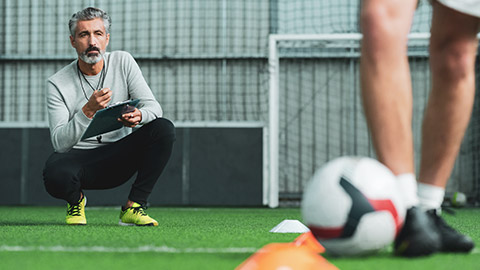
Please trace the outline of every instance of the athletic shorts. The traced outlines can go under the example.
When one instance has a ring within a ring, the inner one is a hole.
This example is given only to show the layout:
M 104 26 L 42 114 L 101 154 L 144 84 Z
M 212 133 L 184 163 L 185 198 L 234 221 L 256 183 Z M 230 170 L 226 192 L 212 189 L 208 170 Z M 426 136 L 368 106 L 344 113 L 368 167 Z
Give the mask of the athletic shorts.
M 446 6 L 453 9 L 466 14 L 478 17 L 480 18 L 480 0 L 437 0 L 437 1 Z

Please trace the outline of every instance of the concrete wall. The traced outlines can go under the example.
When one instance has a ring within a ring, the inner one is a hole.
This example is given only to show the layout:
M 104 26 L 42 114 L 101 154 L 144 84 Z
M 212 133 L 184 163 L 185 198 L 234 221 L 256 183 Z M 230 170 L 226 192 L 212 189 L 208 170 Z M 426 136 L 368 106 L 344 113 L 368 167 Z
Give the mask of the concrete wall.
M 258 206 L 262 204 L 262 129 L 258 128 L 177 128 L 177 139 L 171 159 L 164 172 L 157 183 L 149 199 L 150 205 L 229 206 Z M 49 132 L 46 128 L 15 129 L 0 129 L 0 148 L 3 152 L 0 156 L 0 163 L 3 170 L 0 185 L 0 205 L 64 205 L 63 201 L 51 197 L 45 190 L 43 185 L 42 172 L 44 163 L 53 150 L 50 141 Z M 133 179 L 125 184 L 114 189 L 101 191 L 89 190 L 85 191 L 89 205 L 122 205 L 126 199 Z

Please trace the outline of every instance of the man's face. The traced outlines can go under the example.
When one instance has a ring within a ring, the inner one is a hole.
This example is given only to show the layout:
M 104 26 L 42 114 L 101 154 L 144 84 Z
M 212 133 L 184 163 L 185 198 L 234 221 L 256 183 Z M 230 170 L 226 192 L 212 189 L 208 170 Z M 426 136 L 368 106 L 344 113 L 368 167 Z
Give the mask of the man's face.
M 102 19 L 98 18 L 93 20 L 83 21 L 78 21 L 77 24 L 75 35 L 74 37 L 70 36 L 71 45 L 75 48 L 80 59 L 89 64 L 94 64 L 102 60 L 102 56 L 105 52 L 107 46 L 109 42 L 109 34 L 106 33 L 104 24 Z

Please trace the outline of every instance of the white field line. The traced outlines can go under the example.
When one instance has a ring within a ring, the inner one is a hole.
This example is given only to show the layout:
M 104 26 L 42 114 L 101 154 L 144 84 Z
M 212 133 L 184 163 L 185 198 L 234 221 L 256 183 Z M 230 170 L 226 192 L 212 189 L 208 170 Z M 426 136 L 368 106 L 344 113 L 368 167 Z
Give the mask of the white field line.
M 27 252 L 31 251 L 50 252 L 90 252 L 113 253 L 142 253 L 146 252 L 159 253 L 254 253 L 259 248 L 247 247 L 213 248 L 177 248 L 165 246 L 151 246 L 129 247 L 116 247 L 94 246 L 81 246 L 77 247 L 69 246 L 16 246 L 0 245 L 0 252 L 10 251 L 11 252 Z
M 134 248 L 126 247 L 115 247 L 93 246 L 88 247 L 84 246 L 77 247 L 59 246 L 16 246 L 0 245 L 0 252 L 28 252 L 32 251 L 49 252 L 82 252 L 86 253 L 90 252 L 111 253 L 144 253 L 148 252 L 155 253 L 182 253 L 199 254 L 204 253 L 208 254 L 215 253 L 225 254 L 234 253 L 253 253 L 259 250 L 258 248 L 248 247 L 215 248 L 176 248 L 165 246 L 142 246 Z M 476 248 L 469 253 L 472 254 L 480 254 L 480 248 Z

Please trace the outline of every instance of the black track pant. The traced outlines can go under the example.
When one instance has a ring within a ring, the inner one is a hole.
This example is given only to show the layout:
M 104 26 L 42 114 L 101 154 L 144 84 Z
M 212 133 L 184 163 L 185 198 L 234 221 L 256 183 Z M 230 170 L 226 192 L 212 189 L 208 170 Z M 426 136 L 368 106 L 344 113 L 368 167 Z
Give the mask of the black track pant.
M 134 174 L 138 172 L 137 176 L 132 186 L 128 199 L 135 202 L 145 205 L 154 185 L 164 169 L 171 155 L 175 136 L 175 128 L 171 121 L 164 118 L 158 118 L 140 128 L 124 138 L 114 143 L 94 149 L 88 150 L 73 149 L 66 153 L 53 153 L 46 162 L 44 170 L 44 182 L 47 192 L 54 197 L 65 200 L 71 204 L 75 204 L 80 199 L 82 190 L 95 189 L 108 189 L 116 187 L 128 181 Z

